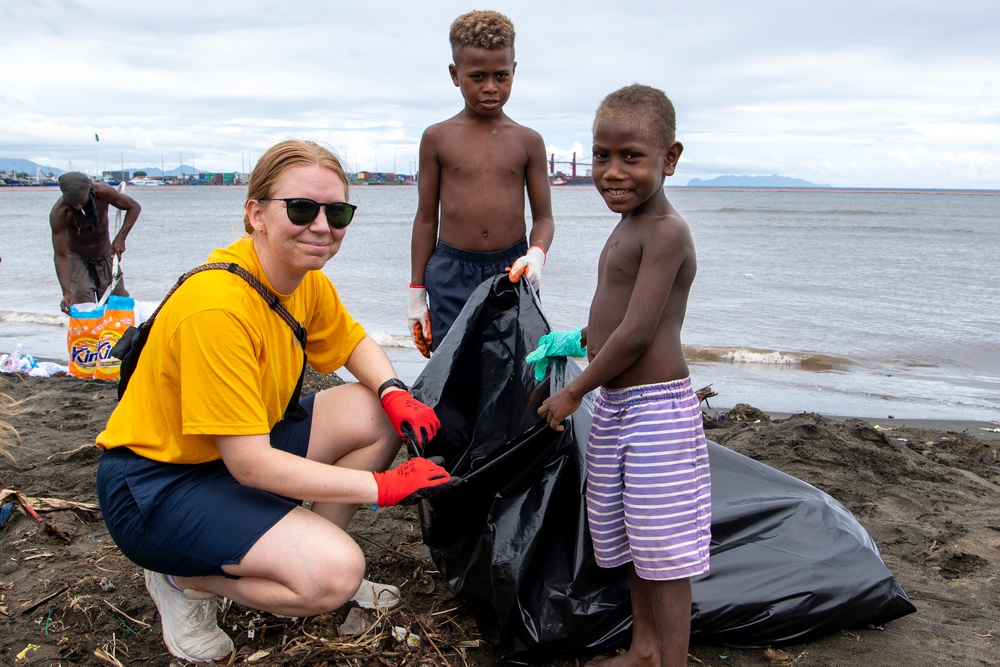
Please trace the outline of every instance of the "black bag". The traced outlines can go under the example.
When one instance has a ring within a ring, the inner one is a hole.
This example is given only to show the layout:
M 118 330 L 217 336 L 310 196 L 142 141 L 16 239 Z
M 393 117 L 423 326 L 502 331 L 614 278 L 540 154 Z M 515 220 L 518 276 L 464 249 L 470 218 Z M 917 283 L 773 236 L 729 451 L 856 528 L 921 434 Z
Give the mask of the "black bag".
M 524 358 L 550 329 L 532 291 L 500 275 L 478 287 L 412 388 L 414 396 L 436 409 L 442 427 L 427 447 L 427 455 L 442 456 L 450 473 L 464 478 L 462 483 L 419 504 L 423 538 L 448 585 L 474 615 L 482 633 L 504 659 L 534 659 L 581 655 L 628 643 L 631 628 L 628 568 L 602 569 L 595 564 L 585 507 L 585 450 L 594 406 L 588 396 L 561 433 L 552 430 L 537 418 L 537 408 L 547 396 L 567 385 L 580 371 L 574 361 L 553 360 L 548 378 L 539 385 Z M 803 641 L 858 624 L 879 625 L 915 611 L 902 588 L 886 568 L 868 534 L 843 505 L 814 487 L 709 441 L 713 520 L 710 573 L 692 579 L 692 639 L 751 648 Z
M 295 421 L 301 421 L 309 415 L 299 402 L 307 360 L 305 347 L 307 340 L 307 331 L 287 310 L 280 302 L 279 298 L 244 268 L 234 263 L 217 262 L 200 265 L 182 275 L 167 294 L 150 317 L 138 327 L 129 326 L 109 353 L 121 361 L 118 389 L 118 398 L 121 400 L 138 363 L 142 351 L 148 340 L 152 326 L 160 310 L 177 288 L 188 278 L 197 273 L 207 270 L 225 270 L 240 276 L 257 291 L 268 304 L 289 326 L 303 351 L 303 364 L 297 384 L 283 417 Z

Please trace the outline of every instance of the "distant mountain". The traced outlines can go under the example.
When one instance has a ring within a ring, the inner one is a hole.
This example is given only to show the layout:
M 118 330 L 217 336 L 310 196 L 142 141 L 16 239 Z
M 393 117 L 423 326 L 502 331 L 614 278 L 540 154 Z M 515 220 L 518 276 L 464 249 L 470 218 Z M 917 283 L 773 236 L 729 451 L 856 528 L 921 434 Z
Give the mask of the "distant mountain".
M 829 188 L 831 185 L 817 184 L 801 179 L 786 177 L 777 175 L 763 176 L 731 175 L 727 175 L 705 180 L 696 178 L 689 180 L 687 187 L 740 187 L 763 188 L 771 187 L 808 188 Z
M 189 165 L 182 165 L 175 168 L 161 172 L 161 168 L 149 167 L 134 169 L 129 169 L 133 173 L 140 171 L 146 172 L 149 177 L 174 176 L 178 176 L 196 174 L 204 172 L 206 170 L 199 170 Z
M 39 165 L 31 160 L 23 159 L 0 158 L 0 171 L 8 173 L 22 172 L 34 177 L 36 173 L 36 169 L 39 169 L 43 175 L 51 174 L 57 177 L 65 172 L 61 169 L 49 166 Z
M 22 159 L 0 158 L 0 172 L 12 173 L 17 172 L 27 173 L 31 177 L 35 176 L 37 168 L 44 175 L 52 174 L 57 177 L 66 172 L 61 169 L 53 167 L 40 165 L 30 160 Z M 138 169 L 129 169 L 130 173 L 138 171 L 144 171 L 150 176 L 180 176 L 200 173 L 205 170 L 199 170 L 189 165 L 182 165 L 161 173 L 161 168 L 149 167 Z M 103 168 L 107 171 L 119 171 L 114 165 Z M 80 170 L 92 174 L 86 166 Z

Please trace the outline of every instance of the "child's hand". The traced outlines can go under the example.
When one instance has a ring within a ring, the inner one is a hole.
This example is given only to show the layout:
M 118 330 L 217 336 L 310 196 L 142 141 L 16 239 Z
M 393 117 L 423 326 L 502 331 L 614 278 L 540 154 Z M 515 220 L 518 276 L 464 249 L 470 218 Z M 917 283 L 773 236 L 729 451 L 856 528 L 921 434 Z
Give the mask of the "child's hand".
M 546 420 L 551 428 L 556 431 L 563 431 L 565 427 L 563 422 L 580 407 L 583 399 L 573 397 L 568 389 L 564 389 L 546 399 L 538 409 L 538 413 L 542 418 Z
M 407 314 L 409 325 L 415 345 L 422 355 L 428 359 L 431 355 L 432 337 L 430 317 L 428 311 L 426 290 L 424 286 L 418 286 L 410 284 L 409 304 Z
M 545 263 L 546 257 L 544 250 L 538 246 L 531 246 L 525 255 L 515 261 L 509 272 L 509 279 L 513 282 L 518 282 L 522 275 L 526 275 L 530 283 L 536 291 L 540 288 L 540 279 L 542 267 Z

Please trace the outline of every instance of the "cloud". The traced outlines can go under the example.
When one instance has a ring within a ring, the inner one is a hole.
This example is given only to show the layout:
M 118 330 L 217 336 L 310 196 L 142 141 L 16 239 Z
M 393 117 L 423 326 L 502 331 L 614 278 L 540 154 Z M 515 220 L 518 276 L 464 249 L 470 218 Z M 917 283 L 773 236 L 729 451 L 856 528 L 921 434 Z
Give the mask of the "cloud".
M 1000 152 L 1000 9 L 993 0 L 960 2 L 961 7 L 893 0 L 820 5 L 779 0 L 757 5 L 728 0 L 703 4 L 644 3 L 618 7 L 595 1 L 540 3 L 520 0 L 493 3 L 515 22 L 517 71 L 507 114 L 541 133 L 550 153 L 588 158 L 593 111 L 606 93 L 636 81 L 664 88 L 678 107 L 678 135 L 686 147 L 675 181 L 731 173 L 778 174 L 844 186 L 1000 188 L 995 156 Z M 447 74 L 449 24 L 469 5 L 450 1 L 392 5 L 308 1 L 286 5 L 272 2 L 220 0 L 203 6 L 12 0 L 0 5 L 0 25 L 15 26 L 0 44 L 0 145 L 6 157 L 31 159 L 58 167 L 95 163 L 94 132 L 102 136 L 96 159 L 104 168 L 174 165 L 186 155 L 198 156 L 197 166 L 218 171 L 237 170 L 273 143 L 290 136 L 323 140 L 363 170 L 390 163 L 410 170 L 423 129 L 462 110 L 462 99 Z

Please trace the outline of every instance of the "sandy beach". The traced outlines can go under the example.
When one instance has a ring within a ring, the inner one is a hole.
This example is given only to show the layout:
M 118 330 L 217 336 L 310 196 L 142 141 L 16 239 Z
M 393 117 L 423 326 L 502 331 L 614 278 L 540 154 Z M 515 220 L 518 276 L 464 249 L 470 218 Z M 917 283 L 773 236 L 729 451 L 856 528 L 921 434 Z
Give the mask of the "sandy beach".
M 816 486 L 844 504 L 868 531 L 917 611 L 878 628 L 852 627 L 809 643 L 766 649 L 737 649 L 715 645 L 692 645 L 688 664 L 744 667 L 768 665 L 897 667 L 901 665 L 995 665 L 1000 659 L 993 637 L 1000 629 L 1000 464 L 997 459 L 1000 436 L 991 422 L 873 420 L 800 414 L 764 414 L 742 404 L 731 410 L 706 407 L 706 432 L 709 439 Z M 8 419 L 19 433 L 0 460 L 0 485 L 28 498 L 40 521 L 18 508 L 0 530 L 0 665 L 171 665 L 161 639 L 158 615 L 144 587 L 141 570 L 123 558 L 108 536 L 96 505 L 94 478 L 99 452 L 92 444 L 116 403 L 115 384 L 64 378 L 35 378 L 2 374 L 0 390 L 20 403 Z M 352 605 L 307 620 L 281 618 L 230 605 L 219 621 L 236 642 L 237 652 L 230 664 L 287 665 L 339 664 L 376 665 L 502 665 L 479 636 L 474 620 L 448 590 L 422 542 L 415 508 L 398 507 L 360 511 L 351 529 L 367 555 L 369 578 L 400 585 L 404 603 L 384 616 L 366 615 L 361 635 L 340 636 L 338 631 L 352 613 Z M 336 376 L 307 375 L 307 393 L 340 382 Z M 403 626 L 421 639 L 416 647 L 393 639 L 390 629 Z M 578 664 L 577 658 L 535 664 L 559 667 Z

